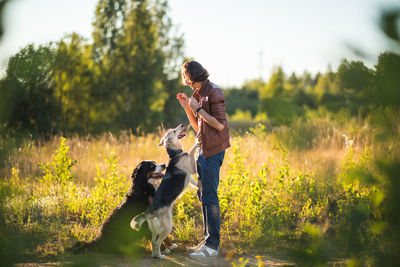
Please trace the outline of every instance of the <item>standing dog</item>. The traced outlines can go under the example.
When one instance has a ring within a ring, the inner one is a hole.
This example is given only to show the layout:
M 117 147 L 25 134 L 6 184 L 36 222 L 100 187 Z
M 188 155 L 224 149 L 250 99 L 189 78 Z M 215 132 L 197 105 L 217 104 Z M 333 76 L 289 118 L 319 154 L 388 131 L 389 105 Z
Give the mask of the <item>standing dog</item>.
M 144 213 L 139 215 L 132 219 L 131 224 L 132 229 L 139 230 L 142 224 L 147 221 L 152 234 L 151 245 L 152 243 L 152 257 L 163 259 L 166 257 L 160 253 L 160 246 L 164 239 L 168 236 L 172 229 L 172 209 L 174 203 L 185 190 L 190 183 L 197 185 L 191 175 L 196 173 L 196 163 L 194 155 L 198 144 L 194 145 L 189 153 L 182 151 L 182 145 L 179 140 L 187 134 L 184 131 L 184 127 L 181 123 L 177 128 L 168 130 L 162 138 L 159 145 L 160 146 L 164 145 L 170 158 L 164 177 L 155 195 L 153 202 Z
M 79 242 L 72 248 L 72 252 L 83 252 L 92 250 L 110 253 L 124 252 L 125 248 L 135 242 L 140 243 L 142 237 L 151 234 L 146 230 L 136 233 L 131 230 L 129 226 L 132 216 L 144 212 L 153 200 L 156 190 L 153 184 L 149 183 L 149 179 L 160 179 L 165 175 L 161 173 L 165 168 L 165 164 L 158 165 L 153 161 L 142 161 L 134 170 L 131 177 L 132 181 L 131 187 L 123 199 L 110 213 L 101 226 L 96 238 L 92 241 L 88 243 L 83 242 Z

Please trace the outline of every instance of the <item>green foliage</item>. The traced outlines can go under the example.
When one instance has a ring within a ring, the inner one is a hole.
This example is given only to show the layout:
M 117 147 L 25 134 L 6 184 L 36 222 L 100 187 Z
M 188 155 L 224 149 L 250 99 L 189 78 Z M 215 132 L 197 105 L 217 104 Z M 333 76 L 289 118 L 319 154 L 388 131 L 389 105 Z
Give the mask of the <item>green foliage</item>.
M 249 259 L 244 260 L 243 256 L 242 258 L 239 259 L 239 263 L 233 262 L 232 261 L 232 266 L 235 267 L 243 267 L 247 266 L 247 264 L 249 260 Z
M 275 68 L 268 82 L 264 87 L 260 88 L 259 89 L 260 100 L 263 101 L 264 99 L 268 99 L 280 96 L 283 93 L 284 89 L 285 78 L 286 78 L 282 68 L 280 67 L 276 67 L 278 68 Z
M 323 118 L 316 117 L 305 120 L 298 119 L 294 121 L 288 126 L 283 126 L 278 129 L 273 133 L 275 137 L 277 142 L 287 149 L 294 150 L 306 150 L 311 149 L 315 147 L 319 147 L 325 144 L 327 145 L 329 144 L 336 143 L 341 144 L 341 140 L 338 140 L 338 133 L 335 127 L 339 127 L 336 121 L 331 120 L 329 117 Z
M 264 86 L 264 82 L 260 80 L 252 80 L 254 81 L 244 83 L 241 88 L 232 88 L 224 91 L 225 98 L 227 103 L 226 110 L 229 115 L 234 115 L 238 110 L 247 111 L 251 112 L 251 117 L 255 117 L 258 111 L 259 99 L 259 95 L 258 88 Z
M 230 170 L 228 175 L 224 180 L 220 181 L 220 188 L 219 192 L 221 218 L 226 218 L 222 222 L 221 228 L 227 238 L 227 242 L 231 245 L 241 239 L 244 240 L 245 236 L 250 237 L 245 241 L 244 245 L 248 242 L 253 242 L 258 238 L 259 228 L 254 228 L 254 221 L 250 214 L 245 214 L 245 204 L 249 191 L 243 190 L 244 188 L 248 188 L 251 174 L 249 170 L 245 165 L 245 159 L 241 153 L 238 139 L 232 143 L 233 160 L 230 166 Z M 238 231 L 238 229 L 242 229 L 242 231 Z
M 173 224 L 175 229 L 174 232 L 174 236 L 178 242 L 183 242 L 189 244 L 195 244 L 200 237 L 201 239 L 202 229 L 198 226 L 202 224 L 201 210 L 201 206 L 199 204 L 195 190 L 188 190 L 181 198 L 176 205 L 174 212 Z
M 74 165 L 72 160 L 67 156 L 69 148 L 66 144 L 66 139 L 62 137 L 60 140 L 60 144 L 56 152 L 53 156 L 53 160 L 49 163 L 41 163 L 41 167 L 43 170 L 43 182 L 48 184 L 55 183 L 62 185 L 64 185 L 70 181 L 72 177 L 71 170 L 72 166 Z
M 58 122 L 60 128 L 65 132 L 85 132 L 89 131 L 93 120 L 91 105 L 94 100 L 90 97 L 95 78 L 95 71 L 91 57 L 90 46 L 85 45 L 85 40 L 75 33 L 65 37 L 57 43 L 56 56 L 54 66 L 51 75 L 51 82 L 55 87 L 54 96 L 57 100 L 60 110 L 60 114 Z
M 77 133 L 83 134 L 130 129 L 136 132 L 139 128 L 146 132 L 154 130 L 158 125 L 176 122 L 183 113 L 176 108 L 176 93 L 181 90 L 179 74 L 175 71 L 182 60 L 183 37 L 173 31 L 174 27 L 168 15 L 168 1 L 125 1 L 103 1 L 98 3 L 95 14 L 93 37 L 93 44 L 74 33 L 69 34 L 57 42 L 37 47 L 29 45 L 10 58 L 5 76 L 0 79 L 0 124 L 9 130 L 24 131 L 34 134 L 46 135 L 54 133 L 72 134 Z
M 400 8 L 398 7 L 392 7 L 390 6 L 383 10 L 382 11 L 380 15 L 379 21 L 379 25 L 381 29 L 388 38 L 394 41 L 399 45 L 400 43 L 400 28 L 398 24 L 398 20 L 400 16 Z
M 239 109 L 237 109 L 235 113 L 231 117 L 232 120 L 241 121 L 239 120 L 247 121 L 251 121 L 252 119 L 251 112 L 247 110 L 245 111 L 243 111 Z
M 339 66 L 336 75 L 336 81 L 340 91 L 344 93 L 348 96 L 353 95 L 361 96 L 363 94 L 363 90 L 367 90 L 371 85 L 373 77 L 373 72 L 365 66 L 363 62 L 357 61 L 349 62 L 344 59 Z
M 332 130 L 332 121 L 328 117 L 312 122 L 293 124 L 290 132 L 283 126 L 271 133 L 263 123 L 255 126 L 244 136 L 234 138 L 225 163 L 226 172 L 220 179 L 219 192 L 222 223 L 221 232 L 221 248 L 244 252 L 261 248 L 274 250 L 283 247 L 301 265 L 324 265 L 333 257 L 347 257 L 354 263 L 387 263 L 386 257 L 396 259 L 398 234 L 396 228 L 398 224 L 397 195 L 397 165 L 391 161 L 398 156 L 398 146 L 389 138 L 377 140 L 382 150 L 354 138 L 374 139 L 374 132 L 366 130 L 370 135 L 362 136 L 357 131 L 342 135 L 349 129 L 339 124 L 333 125 L 339 129 Z M 120 201 L 128 188 L 127 181 L 121 170 L 116 152 L 108 151 L 104 162 L 97 164 L 97 173 L 93 174 L 92 186 L 83 185 L 74 177 L 76 168 L 83 168 L 83 164 L 70 158 L 71 150 L 65 138 L 60 138 L 58 146 L 48 162 L 41 164 L 42 174 L 38 177 L 24 178 L 17 167 L 12 168 L 10 177 L 0 184 L 2 220 L 4 226 L 0 229 L 6 238 L 1 241 L 11 248 L 19 247 L 11 240 L 20 240 L 24 250 L 44 256 L 55 254 L 69 246 L 76 240 L 89 241 L 96 237 L 99 226 L 109 213 Z M 184 246 L 196 244 L 202 236 L 202 217 L 201 206 L 194 189 L 190 189 L 178 200 L 173 211 L 173 230 L 172 239 Z M 325 146 L 336 149 L 341 156 L 335 171 L 319 172 L 312 168 L 321 168 L 315 159 L 306 160 L 306 168 L 299 168 L 299 163 L 304 161 L 302 153 L 310 153 L 317 149 L 323 150 Z M 287 145 L 285 134 L 291 136 L 298 131 L 298 141 L 292 141 L 293 147 Z M 374 159 L 383 153 L 389 158 L 376 164 Z M 313 145 L 305 145 L 299 153 L 295 142 Z M 154 138 L 151 134 L 146 142 L 145 137 L 139 142 L 152 143 Z M 383 148 L 392 143 L 390 153 Z M 305 142 L 307 136 L 316 142 Z M 259 162 L 253 163 L 255 152 Z M 9 250 L 3 250 L 8 256 L 12 258 Z M 299 159 L 293 165 L 293 155 Z M 354 129 L 364 128 L 353 124 Z M 307 126 L 314 130 L 307 133 Z M 269 142 L 270 148 L 263 148 Z M 22 240 L 29 240 L 29 245 Z
M 376 115 L 376 110 L 388 107 L 397 107 L 399 102 L 397 86 L 399 82 L 397 74 L 400 70 L 399 55 L 393 52 L 384 52 L 379 56 L 377 65 L 371 69 L 365 66 L 362 61 L 354 61 L 342 60 L 336 71 L 330 68 L 324 73 L 319 73 L 312 77 L 307 71 L 300 76 L 293 73 L 288 77 L 281 67 L 274 68 L 270 78 L 267 82 L 260 80 L 247 81 L 239 88 L 226 89 L 227 111 L 233 120 L 243 121 L 243 116 L 236 115 L 243 111 L 250 111 L 252 120 L 259 114 L 266 114 L 267 122 L 276 125 L 289 125 L 298 120 L 306 118 L 310 111 L 326 110 L 332 117 L 339 118 L 344 122 L 348 121 L 352 118 L 363 118 Z M 258 111 L 253 110 L 257 105 Z
M 115 152 L 111 152 L 109 158 L 106 160 L 109 167 L 105 173 L 103 173 L 98 169 L 97 175 L 94 179 L 96 186 L 91 191 L 90 198 L 87 199 L 82 208 L 82 212 L 81 219 L 88 220 L 95 225 L 100 225 L 110 212 L 122 199 L 126 191 L 127 180 L 124 176 L 119 174 L 118 167 L 118 159 L 115 154 Z
M 0 231 L 5 234 L 1 240 L 10 250 L 2 251 L 7 259 L 20 261 L 27 255 L 37 253 L 44 256 L 49 256 L 57 253 L 70 245 L 72 237 L 87 241 L 95 237 L 99 226 L 111 210 L 119 203 L 126 192 L 127 184 L 126 178 L 119 173 L 118 160 L 114 152 L 111 152 L 109 158 L 105 159 L 105 163 L 108 167 L 104 172 L 99 170 L 97 175 L 94 179 L 95 185 L 91 188 L 75 183 L 73 177 L 71 169 L 76 163 L 68 155 L 69 148 L 66 144 L 66 138 L 60 138 L 60 143 L 50 162 L 40 164 L 43 172 L 39 180 L 21 178 L 19 169 L 13 167 L 11 179 L 0 184 L 0 208 L 6 217 L 0 217 L 3 227 Z M 15 249 L 21 253 L 10 252 Z
M 50 83 L 51 72 L 54 64 L 55 52 L 51 45 L 35 47 L 31 44 L 21 50 L 9 59 L 5 77 L 0 80 L 0 125 L 5 126 L 7 130 L 17 129 L 21 131 L 25 131 L 42 134 L 48 134 L 57 129 L 58 111 L 58 105 L 55 99 L 54 92 L 54 86 Z
M 128 3 L 124 0 L 113 1 L 107 0 L 100 0 L 97 4 L 95 14 L 95 20 L 93 24 L 94 28 L 93 35 L 94 42 L 94 46 L 93 48 L 96 61 L 101 61 L 102 57 L 110 56 L 115 52 L 117 45 L 117 38 L 120 33 L 121 29 L 121 24 L 120 22 L 124 20 L 125 15 L 127 6 Z
M 3 10 L 6 5 L 6 4 L 8 1 L 9 0 L 5 0 L 1 2 L 0 3 L 0 41 L 4 32 L 3 23 Z
M 386 106 L 389 105 L 394 106 L 392 105 L 398 106 L 400 102 L 400 92 L 398 88 L 398 84 L 400 83 L 400 78 L 398 74 L 400 70 L 400 55 L 395 53 L 389 52 L 385 52 L 380 55 L 376 67 L 376 74 L 375 85 L 372 92 L 371 98 L 378 104 Z
M 179 86 L 178 74 L 170 72 L 176 69 L 179 59 L 183 59 L 181 50 L 184 41 L 178 36 L 173 36 L 170 32 L 173 27 L 170 19 L 167 15 L 168 6 L 166 1 L 100 1 L 97 5 L 93 46 L 96 60 L 100 63 L 98 78 L 99 83 L 97 88 L 101 102 L 96 101 L 94 114 L 96 114 L 98 127 L 110 127 L 118 129 L 131 129 L 135 130 L 140 127 L 146 131 L 152 130 L 162 122 L 167 124 L 176 120 L 177 113 L 175 96 Z M 105 116 L 104 110 L 110 111 L 109 116 Z M 110 102 L 113 109 L 109 110 Z
M 134 133 L 140 129 L 148 132 L 153 130 L 162 123 L 169 124 L 182 120 L 182 110 L 176 108 L 176 93 L 181 90 L 179 74 L 175 71 L 182 56 L 183 40 L 181 36 L 175 36 L 170 33 L 173 28 L 171 20 L 167 15 L 168 6 L 167 2 L 149 1 L 128 2 L 124 1 L 99 1 L 96 13 L 93 45 L 89 43 L 74 32 L 55 43 L 37 47 L 30 45 L 24 48 L 10 59 L 5 76 L 0 82 L 0 123 L 9 130 L 24 130 L 32 133 L 47 134 L 61 131 L 65 133 L 93 133 L 109 130 L 132 129 Z M 288 76 L 281 67 L 276 67 L 267 83 L 260 79 L 246 82 L 239 88 L 225 89 L 227 114 L 242 123 L 233 125 L 253 125 L 245 121 L 261 120 L 274 125 L 289 125 L 300 119 L 304 119 L 310 111 L 325 110 L 335 117 L 341 117 L 344 122 L 353 117 L 362 118 L 376 115 L 376 111 L 389 107 L 398 108 L 399 98 L 397 87 L 400 64 L 398 53 L 384 52 L 379 56 L 377 64 L 371 69 L 365 66 L 363 62 L 343 59 L 336 71 L 328 68 L 327 72 L 313 76 L 306 72 L 301 75 L 292 74 Z

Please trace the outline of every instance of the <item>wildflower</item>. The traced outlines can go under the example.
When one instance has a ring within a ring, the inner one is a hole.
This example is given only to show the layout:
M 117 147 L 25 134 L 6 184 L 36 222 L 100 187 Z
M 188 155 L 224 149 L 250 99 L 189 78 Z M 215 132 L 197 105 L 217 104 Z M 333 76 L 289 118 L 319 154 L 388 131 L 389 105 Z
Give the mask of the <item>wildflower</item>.
M 347 137 L 344 133 L 343 136 L 345 139 L 345 148 L 348 149 L 352 147 L 353 145 L 353 140 L 349 139 L 349 137 Z

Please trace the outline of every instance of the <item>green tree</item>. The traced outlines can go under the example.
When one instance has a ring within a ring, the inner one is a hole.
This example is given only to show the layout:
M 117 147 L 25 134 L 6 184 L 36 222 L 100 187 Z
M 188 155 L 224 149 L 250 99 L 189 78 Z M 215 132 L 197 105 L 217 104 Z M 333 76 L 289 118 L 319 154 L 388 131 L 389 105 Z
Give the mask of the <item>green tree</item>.
M 295 94 L 300 90 L 302 89 L 301 80 L 297 78 L 296 74 L 293 72 L 286 81 L 287 85 L 285 86 L 286 90 L 290 91 L 290 92 Z
M 344 58 L 338 68 L 336 75 L 336 82 L 338 87 L 340 91 L 345 93 L 359 96 L 363 95 L 366 90 L 371 86 L 373 75 L 373 71 L 369 69 L 365 66 L 363 62 L 359 61 L 352 61 L 350 62 L 345 59 Z
M 318 101 L 319 101 L 322 99 L 323 95 L 329 92 L 331 87 L 330 82 L 327 76 L 325 75 L 320 75 L 320 76 L 316 85 L 313 93 Z
M 93 27 L 94 27 L 92 35 L 93 37 L 93 53 L 95 61 L 99 63 L 107 63 L 107 58 L 111 57 L 117 48 L 117 42 L 122 30 L 122 26 L 125 19 L 126 14 L 128 5 L 126 0 L 99 0 L 95 12 L 95 19 L 93 23 Z
M 120 2 L 114 7 L 109 7 L 114 3 L 110 1 L 100 1 L 96 13 L 94 47 L 95 57 L 100 63 L 97 93 L 98 117 L 102 117 L 100 113 L 105 114 L 107 109 L 110 115 L 102 119 L 112 118 L 114 128 L 136 129 L 140 127 L 146 131 L 152 129 L 162 122 L 166 122 L 164 118 L 175 118 L 177 113 L 175 96 L 178 90 L 179 80 L 177 73 L 177 64 L 182 62 L 183 37 L 170 34 L 173 27 L 171 20 L 168 16 L 168 8 L 167 1 L 141 1 Z M 109 11 L 116 7 L 118 11 L 109 13 Z M 105 49 L 96 48 L 106 45 Z M 110 34 L 109 26 L 113 29 Z
M 260 99 L 262 100 L 271 98 L 279 96 L 283 93 L 284 89 L 285 81 L 285 75 L 282 68 L 280 67 L 276 67 L 273 72 L 269 80 L 266 85 L 260 88 L 260 93 L 259 91 Z
M 342 105 L 346 108 L 348 108 L 353 115 L 364 113 L 364 115 L 367 110 L 367 100 L 366 95 L 372 84 L 374 74 L 373 70 L 368 69 L 363 62 L 359 61 L 352 61 L 350 62 L 345 59 L 343 59 L 335 75 L 335 83 L 340 93 L 336 96 L 337 100 L 342 102 Z
M 187 119 L 182 109 L 177 108 L 176 94 L 182 91 L 182 85 L 179 68 L 185 58 L 183 53 L 184 41 L 183 34 L 179 33 L 174 26 L 171 19 L 168 14 L 169 10 L 168 1 L 154 1 L 153 10 L 157 27 L 158 37 L 158 47 L 160 50 L 164 63 L 164 67 L 159 81 L 156 86 L 152 101 L 154 101 L 153 108 L 155 111 L 159 110 L 158 114 L 158 118 L 154 119 L 157 121 L 160 120 L 167 126 L 173 126 Z M 158 98 L 158 95 L 164 95 L 166 98 Z M 158 99 L 162 100 L 157 104 L 156 100 Z M 164 104 L 162 106 L 158 104 Z
M 230 88 L 225 90 L 225 95 L 227 104 L 226 108 L 229 115 L 235 114 L 237 110 L 246 111 L 250 111 L 253 118 L 257 114 L 258 110 L 259 102 L 259 88 L 265 86 L 265 82 L 259 78 L 254 80 L 247 81 L 239 88 Z
M 31 44 L 21 50 L 15 55 L 10 58 L 7 68 L 5 77 L 0 82 L 0 96 L 1 102 L 0 109 L 0 123 L 7 128 L 41 134 L 49 134 L 54 132 L 58 129 L 59 107 L 54 95 L 54 87 L 51 82 L 51 71 L 54 65 L 55 55 L 54 49 L 50 44 L 41 46 L 36 48 Z
M 91 120 L 90 116 L 91 106 L 90 90 L 93 83 L 93 72 L 90 68 L 93 64 L 91 59 L 90 46 L 84 44 L 85 40 L 81 38 L 78 34 L 74 33 L 61 40 L 57 43 L 56 58 L 54 67 L 52 73 L 52 81 L 55 88 L 54 95 L 58 102 L 58 105 L 61 109 L 61 114 L 59 122 L 64 132 L 82 132 L 90 130 Z
M 287 87 L 288 83 L 286 79 L 286 75 L 281 67 L 277 67 L 272 74 L 271 77 L 265 86 L 261 87 L 259 93 L 260 101 L 259 112 L 264 113 L 265 111 L 270 119 L 276 124 L 287 124 L 302 113 L 301 109 L 295 104 L 294 100 L 296 94 L 294 93 Z M 292 78 L 292 82 L 294 81 Z
M 157 44 L 158 35 L 156 26 L 152 18 L 151 10 L 147 1 L 137 1 L 132 9 L 128 12 L 127 16 L 116 52 L 115 60 L 119 63 L 115 68 L 115 74 L 120 80 L 121 90 L 117 99 L 121 112 L 119 120 L 122 124 L 135 129 L 139 126 L 143 126 L 148 129 L 151 125 L 151 121 L 148 118 L 152 115 L 151 106 L 151 99 L 153 95 L 156 82 L 159 78 L 163 70 L 163 63 Z
M 325 94 L 336 95 L 339 93 L 336 83 L 336 75 L 333 71 L 329 65 L 326 73 L 322 74 L 319 75 L 317 80 L 315 84 L 314 90 L 312 90 L 312 94 L 314 95 L 317 100 L 317 103 L 321 104 L 321 100 Z
M 377 65 L 375 66 L 376 72 L 375 79 L 375 83 L 372 89 L 371 96 L 375 103 L 379 105 L 391 105 L 398 106 L 400 103 L 400 91 L 399 87 L 400 83 L 400 55 L 392 52 L 385 52 L 379 55 Z

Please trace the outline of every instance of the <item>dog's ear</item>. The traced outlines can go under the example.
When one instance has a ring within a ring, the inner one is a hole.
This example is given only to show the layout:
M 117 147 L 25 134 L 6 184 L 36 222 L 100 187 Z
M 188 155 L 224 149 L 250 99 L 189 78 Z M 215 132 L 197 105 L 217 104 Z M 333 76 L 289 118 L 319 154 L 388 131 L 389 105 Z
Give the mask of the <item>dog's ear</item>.
M 134 181 L 138 175 L 139 170 L 141 166 L 141 164 L 137 165 L 133 172 L 131 176 L 131 177 Z
M 145 161 L 143 161 L 137 165 L 133 172 L 131 177 L 133 181 L 134 184 L 140 184 L 147 180 L 146 175 L 147 174 L 149 170 Z
M 171 146 L 172 140 L 169 138 L 167 138 L 166 142 L 164 139 L 165 146 L 167 147 Z
M 164 137 L 162 137 L 159 144 L 158 145 L 159 147 L 163 146 L 164 142 Z

